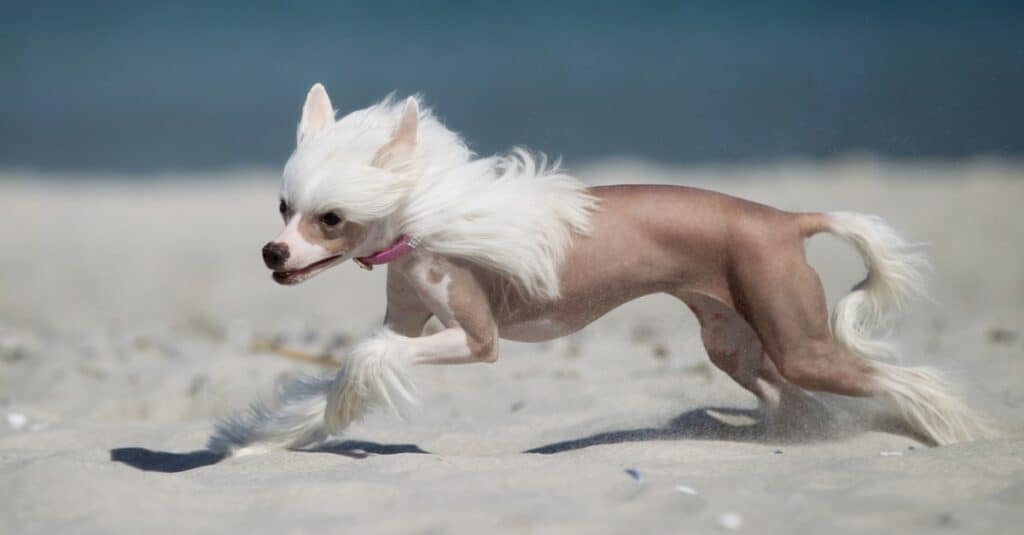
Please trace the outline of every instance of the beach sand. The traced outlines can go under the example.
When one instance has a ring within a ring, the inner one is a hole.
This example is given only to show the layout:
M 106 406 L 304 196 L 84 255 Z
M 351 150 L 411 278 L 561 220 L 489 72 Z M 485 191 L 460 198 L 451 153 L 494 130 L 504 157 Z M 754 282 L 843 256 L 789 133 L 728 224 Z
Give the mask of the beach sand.
M 669 182 L 712 188 L 791 210 L 853 210 L 880 214 L 912 238 L 929 243 L 934 301 L 915 304 L 897 333 L 909 364 L 928 363 L 950 371 L 965 385 L 967 399 L 1006 430 L 1008 438 L 936 448 L 881 432 L 851 432 L 829 438 L 765 440 L 753 399 L 708 363 L 691 313 L 672 298 L 655 295 L 624 306 L 572 337 L 538 345 L 504 343 L 498 363 L 415 370 L 422 405 L 407 423 L 382 413 L 365 419 L 319 452 L 274 452 L 219 462 L 201 449 L 214 423 L 296 374 L 330 371 L 252 348 L 258 342 L 344 357 L 345 349 L 382 321 L 384 269 L 367 273 L 348 263 L 293 289 L 274 285 L 260 259 L 260 246 L 278 232 L 276 176 L 268 171 L 159 176 L 143 180 L 7 172 L 0 176 L 0 503 L 0 533 L 135 532 L 530 533 L 835 533 L 1012 532 L 1024 522 L 1024 222 L 1024 164 L 994 160 L 900 164 L 853 157 L 828 162 L 676 169 L 619 160 L 575 170 L 588 183 Z M 855 251 L 830 236 L 811 239 L 808 257 L 822 275 L 831 306 L 864 274 Z

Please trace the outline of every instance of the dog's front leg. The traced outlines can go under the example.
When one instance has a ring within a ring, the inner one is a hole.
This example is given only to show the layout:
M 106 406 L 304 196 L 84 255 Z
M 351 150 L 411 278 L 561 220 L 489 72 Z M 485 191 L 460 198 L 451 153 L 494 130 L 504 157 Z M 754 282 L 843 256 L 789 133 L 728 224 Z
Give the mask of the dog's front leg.
M 420 364 L 461 364 L 479 362 L 495 362 L 498 354 L 497 342 L 498 332 L 487 295 L 475 274 L 468 268 L 440 258 L 425 257 L 412 259 L 396 274 L 389 273 L 388 290 L 388 310 L 385 328 L 357 345 L 346 358 L 329 394 L 325 420 L 328 432 L 337 432 L 375 405 L 386 405 L 401 414 L 403 406 L 414 403 L 411 384 L 407 373 L 408 366 Z M 446 328 L 436 334 L 420 337 L 410 336 L 419 332 L 430 314 L 436 315 Z
M 442 259 L 431 258 L 411 262 L 404 266 L 405 270 L 389 269 L 387 287 L 387 309 L 385 323 L 387 329 L 408 338 L 404 343 L 410 346 L 411 364 L 461 364 L 479 362 L 494 362 L 497 358 L 497 327 L 491 311 L 490 302 L 475 274 L 467 268 Z M 427 337 L 419 337 L 430 315 L 438 317 L 446 329 Z

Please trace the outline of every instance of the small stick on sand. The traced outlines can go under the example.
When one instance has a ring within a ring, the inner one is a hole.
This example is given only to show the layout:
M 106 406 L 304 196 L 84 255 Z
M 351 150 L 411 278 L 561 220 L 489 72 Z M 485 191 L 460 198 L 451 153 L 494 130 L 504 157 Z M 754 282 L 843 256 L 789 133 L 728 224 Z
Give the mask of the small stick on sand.
M 339 364 L 329 353 L 322 353 L 318 355 L 290 348 L 284 347 L 274 342 L 262 339 L 255 339 L 252 344 L 251 349 L 256 352 L 265 353 L 304 363 L 314 364 L 325 367 L 334 368 L 338 368 Z

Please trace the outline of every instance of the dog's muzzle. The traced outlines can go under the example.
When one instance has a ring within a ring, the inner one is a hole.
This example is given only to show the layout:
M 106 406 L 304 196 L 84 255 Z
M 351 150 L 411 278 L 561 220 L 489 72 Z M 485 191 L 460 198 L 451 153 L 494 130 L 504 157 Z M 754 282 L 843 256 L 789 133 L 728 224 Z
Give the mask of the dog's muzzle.
M 289 250 L 287 244 L 274 242 L 270 242 L 265 245 L 262 250 L 262 256 L 267 267 L 271 269 L 281 269 L 289 257 Z

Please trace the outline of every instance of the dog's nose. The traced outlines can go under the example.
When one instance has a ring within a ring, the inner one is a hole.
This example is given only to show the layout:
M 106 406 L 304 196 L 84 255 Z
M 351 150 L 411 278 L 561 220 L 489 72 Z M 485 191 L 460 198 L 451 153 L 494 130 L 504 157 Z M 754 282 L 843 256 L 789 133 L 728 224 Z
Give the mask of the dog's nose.
M 287 244 L 273 242 L 269 242 L 262 248 L 262 256 L 267 267 L 271 269 L 280 269 L 289 256 L 289 250 Z

